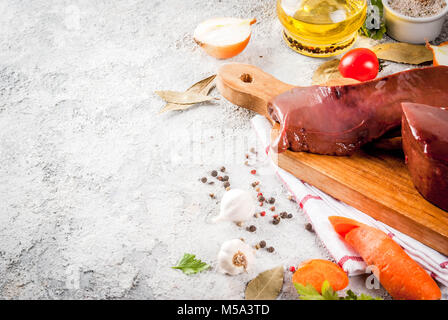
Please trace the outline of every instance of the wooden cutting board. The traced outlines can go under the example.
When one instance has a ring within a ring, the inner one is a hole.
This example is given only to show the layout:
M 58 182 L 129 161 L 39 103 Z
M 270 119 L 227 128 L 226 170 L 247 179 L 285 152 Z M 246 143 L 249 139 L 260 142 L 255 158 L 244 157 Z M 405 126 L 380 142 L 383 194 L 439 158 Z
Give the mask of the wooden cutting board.
M 391 143 L 382 141 L 386 148 L 373 145 L 367 146 L 352 156 L 343 157 L 339 156 L 330 156 L 288 151 L 278 154 L 271 152 L 273 158 L 279 166 L 300 179 L 316 187 L 335 198 L 340 200 L 416 239 L 442 253 L 448 256 L 448 213 L 426 201 L 414 187 L 405 164 L 401 148 L 389 148 Z M 234 63 L 224 65 L 219 69 L 217 79 L 217 86 L 222 95 L 233 104 L 249 109 L 267 117 L 274 125 L 273 134 L 275 138 L 278 128 L 269 117 L 267 113 L 267 104 L 270 99 L 277 95 L 290 89 L 295 86 L 284 83 L 254 66 Z

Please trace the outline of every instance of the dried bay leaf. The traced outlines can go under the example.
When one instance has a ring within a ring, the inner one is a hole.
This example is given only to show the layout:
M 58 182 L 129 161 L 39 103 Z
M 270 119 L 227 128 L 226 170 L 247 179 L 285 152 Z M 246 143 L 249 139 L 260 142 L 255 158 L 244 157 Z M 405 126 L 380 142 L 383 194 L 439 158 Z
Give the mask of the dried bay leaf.
M 162 113 L 169 111 L 178 111 L 185 110 L 196 104 L 181 104 L 171 103 L 167 103 L 159 112 L 159 114 Z
M 194 84 L 188 89 L 183 93 L 194 94 L 198 94 L 204 96 L 201 98 L 207 97 L 211 99 L 209 99 L 204 101 L 208 101 L 217 98 L 208 97 L 208 94 L 215 85 L 215 81 L 216 75 L 212 75 Z M 159 113 L 162 113 L 167 111 L 176 110 L 185 110 L 199 102 L 182 103 L 178 103 L 170 101 L 166 101 L 169 102 L 162 109 Z
M 272 300 L 276 299 L 280 292 L 283 286 L 284 276 L 284 270 L 283 265 L 275 268 L 265 271 L 261 273 L 255 278 L 250 281 L 247 286 L 245 292 L 245 300 Z
M 312 78 L 312 83 L 313 85 L 322 84 L 327 82 L 331 80 L 343 78 L 339 71 L 338 67 L 339 65 L 340 60 L 338 59 L 334 59 L 325 62 L 318 67 L 315 71 Z
M 340 73 L 338 68 L 340 60 L 338 59 L 334 59 L 325 62 L 317 68 L 313 75 L 312 82 L 313 86 L 314 85 L 335 86 L 346 85 L 350 84 L 359 83 L 357 80 L 349 78 L 344 78 Z
M 374 46 L 370 49 L 377 55 L 378 59 L 386 60 L 394 62 L 410 64 L 416 65 L 431 61 L 433 60 L 433 56 L 430 50 L 429 50 L 423 45 L 419 45 L 404 43 L 385 43 Z
M 191 92 L 188 91 L 184 92 L 171 91 L 167 90 L 169 91 L 156 91 L 156 95 L 157 94 L 163 99 L 167 102 L 178 104 L 194 104 L 198 103 L 212 100 L 217 99 L 217 98 L 205 95 L 199 93 Z
M 200 93 L 206 95 L 210 92 L 211 89 L 215 86 L 215 82 L 216 74 L 211 76 L 210 76 L 202 80 L 201 80 L 190 87 L 187 91 L 190 91 Z

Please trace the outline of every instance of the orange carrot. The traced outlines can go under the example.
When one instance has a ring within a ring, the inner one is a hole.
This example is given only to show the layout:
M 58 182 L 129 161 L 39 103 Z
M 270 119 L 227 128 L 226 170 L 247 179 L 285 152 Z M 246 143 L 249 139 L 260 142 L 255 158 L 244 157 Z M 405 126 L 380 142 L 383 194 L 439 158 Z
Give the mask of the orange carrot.
M 332 288 L 336 291 L 344 289 L 348 285 L 349 281 L 347 274 L 336 264 L 332 262 L 326 260 L 316 259 L 312 259 L 314 260 L 309 260 L 300 264 L 294 274 L 292 279 L 293 283 L 298 283 L 304 285 L 311 284 L 317 291 L 321 293 L 322 284 L 326 280 L 328 281 Z
M 356 221 L 352 219 L 347 218 L 338 216 L 330 216 L 329 219 L 334 228 L 337 233 L 343 237 L 345 237 L 346 234 L 353 229 L 363 225 L 363 224 Z
M 334 228 L 345 240 L 350 245 L 357 251 L 368 265 L 373 265 L 378 268 L 379 274 L 379 280 L 383 286 L 394 299 L 407 300 L 435 300 L 441 298 L 441 291 L 435 282 L 421 266 L 406 254 L 406 252 L 394 241 L 383 232 L 375 228 L 366 225 L 351 219 L 332 216 L 334 217 L 328 217 Z

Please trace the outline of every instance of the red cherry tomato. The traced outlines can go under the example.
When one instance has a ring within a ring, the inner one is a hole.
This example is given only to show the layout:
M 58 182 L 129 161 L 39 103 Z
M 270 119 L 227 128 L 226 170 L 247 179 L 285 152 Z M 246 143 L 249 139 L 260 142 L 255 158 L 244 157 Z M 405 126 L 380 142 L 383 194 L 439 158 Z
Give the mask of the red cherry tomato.
M 368 49 L 364 48 L 356 48 L 346 53 L 342 58 L 339 64 L 339 70 L 343 77 L 355 79 L 361 81 L 365 81 L 373 79 L 377 76 L 379 69 L 379 63 L 376 54 L 372 51 Z

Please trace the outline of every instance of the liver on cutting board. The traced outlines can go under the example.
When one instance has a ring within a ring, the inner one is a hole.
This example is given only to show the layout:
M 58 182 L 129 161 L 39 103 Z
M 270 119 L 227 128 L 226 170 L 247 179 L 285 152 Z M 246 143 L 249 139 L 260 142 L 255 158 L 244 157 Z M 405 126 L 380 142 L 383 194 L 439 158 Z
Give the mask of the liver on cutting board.
M 439 107 L 446 106 L 448 99 L 448 66 L 436 66 L 409 70 L 381 78 L 356 84 L 337 86 L 322 86 L 296 87 L 281 94 L 272 99 L 268 105 L 268 112 L 271 118 L 280 123 L 281 128 L 279 137 L 272 145 L 273 149 L 282 152 L 288 149 L 328 155 L 350 155 L 366 143 L 381 136 L 390 129 L 400 126 L 402 113 L 401 102 L 425 103 Z
M 403 110 L 402 125 L 403 148 L 405 153 L 407 165 L 413 182 L 418 191 L 422 194 L 425 199 L 448 212 L 448 110 L 445 108 L 439 108 L 422 104 L 408 103 L 402 103 Z

